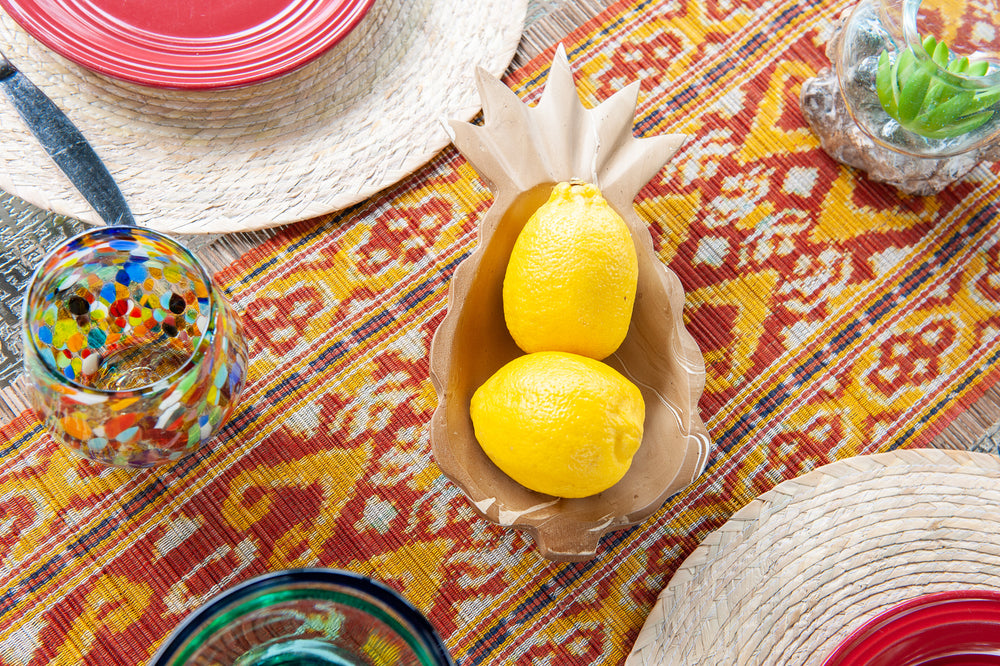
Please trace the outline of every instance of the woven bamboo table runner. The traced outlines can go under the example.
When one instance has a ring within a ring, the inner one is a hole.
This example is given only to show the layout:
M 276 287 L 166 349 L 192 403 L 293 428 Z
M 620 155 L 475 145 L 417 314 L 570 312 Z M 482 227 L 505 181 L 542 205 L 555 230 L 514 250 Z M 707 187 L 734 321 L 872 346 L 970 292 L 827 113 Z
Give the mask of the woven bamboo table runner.
M 619 2 L 563 40 L 585 101 L 592 106 L 634 79 L 642 79 L 636 133 L 688 132 L 692 139 L 635 201 L 663 261 L 676 271 L 687 292 L 686 323 L 705 355 L 708 377 L 701 409 L 716 446 L 706 473 L 642 525 L 607 536 L 591 562 L 558 565 L 539 558 L 529 538 L 480 520 L 432 462 L 426 426 L 435 405 L 427 364 L 430 338 L 444 314 L 449 276 L 474 245 L 476 223 L 492 202 L 485 184 L 451 147 L 398 186 L 344 212 L 281 229 L 216 275 L 246 323 L 251 359 L 248 390 L 232 422 L 211 448 L 168 468 L 134 473 L 79 463 L 54 445 L 27 411 L 0 431 L 0 664 L 144 664 L 175 625 L 214 592 L 266 571 L 308 565 L 348 569 L 376 577 L 402 592 L 430 617 L 459 663 L 615 664 L 623 661 L 661 589 L 688 554 L 735 511 L 776 484 L 839 458 L 926 445 L 995 381 L 995 362 L 1000 352 L 1000 243 L 996 167 L 983 166 L 935 198 L 903 197 L 830 160 L 806 128 L 797 104 L 799 84 L 826 64 L 822 43 L 845 0 L 769 0 L 739 5 L 702 0 Z M 544 86 L 551 50 L 515 70 L 506 80 L 522 99 L 535 100 Z

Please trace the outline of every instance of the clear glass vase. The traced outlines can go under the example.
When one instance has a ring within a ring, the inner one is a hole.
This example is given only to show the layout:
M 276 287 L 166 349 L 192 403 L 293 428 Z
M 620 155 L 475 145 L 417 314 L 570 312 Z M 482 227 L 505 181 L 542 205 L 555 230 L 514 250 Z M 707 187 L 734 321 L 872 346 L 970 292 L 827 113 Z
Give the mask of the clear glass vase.
M 908 155 L 929 158 L 942 158 L 977 151 L 1000 140 L 1000 9 L 996 0 L 862 0 L 848 17 L 832 55 L 838 83 L 847 109 L 857 126 L 878 145 Z

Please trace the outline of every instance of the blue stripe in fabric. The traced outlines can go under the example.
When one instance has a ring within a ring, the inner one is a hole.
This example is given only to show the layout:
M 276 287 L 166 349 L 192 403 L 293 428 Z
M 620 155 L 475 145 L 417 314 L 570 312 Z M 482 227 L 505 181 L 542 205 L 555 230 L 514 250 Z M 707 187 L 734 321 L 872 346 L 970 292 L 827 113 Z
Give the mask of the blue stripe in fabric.
M 1000 360 L 1000 349 L 982 361 L 980 365 L 961 382 L 954 387 L 911 427 L 893 441 L 888 450 L 895 450 L 906 444 L 918 430 L 946 408 L 961 395 L 962 391 L 966 388 L 976 379 L 982 376 L 986 371 L 994 368 L 996 363 Z
M 539 70 L 535 76 L 521 83 L 520 88 L 523 91 L 540 83 L 542 80 L 547 78 L 549 71 L 549 66 Z M 630 15 L 623 15 L 614 21 L 601 28 L 597 35 L 598 37 L 608 35 L 616 28 L 626 23 L 630 20 Z M 572 62 L 574 57 L 594 46 L 595 42 L 594 38 L 589 38 L 580 43 L 578 46 L 567 51 L 567 58 Z M 650 6 L 654 0 L 648 0 L 637 4 L 631 12 L 631 14 L 640 13 Z
M 687 104 L 697 99 L 699 90 L 710 88 L 728 73 L 745 65 L 747 59 L 769 44 L 769 35 L 773 34 L 804 13 L 809 4 L 796 4 L 783 11 L 763 30 L 754 34 L 739 47 L 733 57 L 727 59 L 710 68 L 703 78 L 688 85 L 679 92 L 664 100 L 663 104 L 655 108 L 636 122 L 636 129 L 639 134 L 643 135 L 662 121 L 665 107 L 674 110 L 680 110 Z
M 935 275 L 929 262 L 923 262 L 904 278 L 898 287 L 885 294 L 863 311 L 863 315 L 852 321 L 832 338 L 825 348 L 812 355 L 791 374 L 798 379 L 791 385 L 781 384 L 770 391 L 755 403 L 751 410 L 720 435 L 717 441 L 722 444 L 709 464 L 709 469 L 719 462 L 751 432 L 755 426 L 777 410 L 791 395 L 790 388 L 797 388 L 817 374 L 826 364 L 819 360 L 819 356 L 840 353 L 863 336 L 866 330 L 879 321 L 886 313 L 891 312 L 907 298 Z M 972 215 L 962 229 L 958 231 L 944 244 L 932 253 L 940 266 L 952 260 L 961 249 L 988 224 L 997 217 L 996 205 L 991 205 Z
M 497 624 L 490 628 L 464 655 L 472 663 L 490 663 L 483 660 L 504 645 L 505 640 L 513 630 L 531 620 L 547 606 L 556 596 L 550 591 L 555 587 L 564 587 L 572 584 L 586 575 L 589 571 L 602 564 L 599 557 L 589 561 L 563 565 L 550 582 L 543 583 L 539 589 L 539 594 L 523 601 L 507 616 L 498 619 Z M 600 548 L 606 552 L 611 552 L 629 538 L 641 526 L 641 524 L 615 531 L 603 538 Z
M 4 457 L 12 453 L 20 446 L 43 431 L 43 424 L 37 424 L 31 430 L 27 431 L 18 438 L 10 442 L 6 448 L 0 450 L 0 457 Z

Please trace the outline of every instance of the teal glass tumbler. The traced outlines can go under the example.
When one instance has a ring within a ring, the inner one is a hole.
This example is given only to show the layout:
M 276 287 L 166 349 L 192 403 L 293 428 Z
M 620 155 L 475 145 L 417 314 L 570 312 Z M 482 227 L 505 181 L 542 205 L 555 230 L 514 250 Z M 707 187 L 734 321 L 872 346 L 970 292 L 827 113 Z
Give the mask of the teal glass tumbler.
M 170 635 L 151 661 L 150 666 L 451 666 L 452 661 L 445 646 L 428 620 L 406 600 L 392 589 L 367 577 L 344 571 L 314 568 L 281 571 L 263 575 L 224 592 L 193 612 Z
M 33 407 L 57 441 L 87 459 L 118 467 L 146 467 L 172 462 L 201 448 L 230 418 L 244 388 L 248 361 L 246 341 L 240 321 L 197 260 L 186 248 L 159 232 L 133 227 L 107 226 L 88 230 L 55 247 L 41 262 L 30 281 L 23 303 L 22 332 L 25 370 L 30 384 Z

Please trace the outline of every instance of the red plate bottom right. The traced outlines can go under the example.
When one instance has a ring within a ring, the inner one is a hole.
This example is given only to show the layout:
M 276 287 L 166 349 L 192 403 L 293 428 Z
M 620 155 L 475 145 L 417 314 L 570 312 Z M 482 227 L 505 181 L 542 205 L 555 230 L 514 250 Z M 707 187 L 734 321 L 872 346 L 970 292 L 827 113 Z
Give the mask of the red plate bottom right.
M 871 620 L 846 639 L 824 662 L 824 666 L 1000 666 L 1000 592 L 979 590 L 956 590 L 926 595 L 902 603 Z

